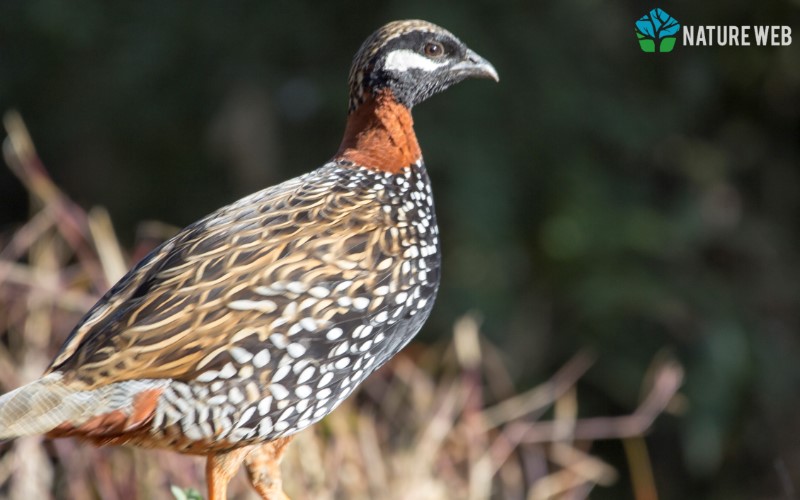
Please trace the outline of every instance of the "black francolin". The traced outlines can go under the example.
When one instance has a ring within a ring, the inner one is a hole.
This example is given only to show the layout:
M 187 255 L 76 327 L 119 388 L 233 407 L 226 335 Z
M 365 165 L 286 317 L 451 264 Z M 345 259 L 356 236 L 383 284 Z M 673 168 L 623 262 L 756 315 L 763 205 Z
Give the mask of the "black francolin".
M 469 76 L 498 80 L 495 68 L 444 29 L 420 20 L 391 22 L 370 36 L 356 54 L 350 75 L 349 111 L 344 137 L 334 158 L 315 171 L 250 195 L 190 225 L 144 258 L 90 310 L 71 334 L 43 377 L 0 398 L 0 439 L 43 433 L 50 437 L 74 436 L 99 444 L 129 444 L 207 456 L 207 480 L 210 500 L 224 500 L 228 481 L 244 461 L 253 486 L 263 498 L 284 498 L 279 471 L 279 459 L 292 435 L 327 416 L 363 380 L 406 345 L 422 326 L 431 310 L 439 283 L 440 251 L 431 189 L 413 128 L 411 107 Z

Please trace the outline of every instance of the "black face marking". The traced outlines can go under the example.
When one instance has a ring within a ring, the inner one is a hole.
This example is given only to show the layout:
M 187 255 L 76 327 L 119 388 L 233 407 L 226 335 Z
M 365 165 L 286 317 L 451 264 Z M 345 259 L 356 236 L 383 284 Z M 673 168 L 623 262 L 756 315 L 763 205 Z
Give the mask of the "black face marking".
M 376 53 L 371 62 L 371 70 L 364 82 L 374 91 L 389 89 L 397 100 L 409 108 L 444 90 L 462 79 L 449 74 L 450 67 L 465 57 L 467 49 L 463 43 L 451 35 L 426 31 L 413 31 L 390 41 Z M 432 70 L 410 67 L 406 69 L 387 67 L 387 61 L 391 54 L 397 51 L 408 51 L 439 66 Z M 436 43 L 442 47 L 443 53 L 437 57 L 432 57 L 426 53 L 426 45 Z
M 409 109 L 433 95 L 466 78 L 473 77 L 485 77 L 497 79 L 497 75 L 492 65 L 467 48 L 465 44 L 448 31 L 433 24 L 422 21 L 399 21 L 385 26 L 371 35 L 362 46 L 356 55 L 350 75 L 350 112 L 362 103 L 367 95 L 386 90 L 399 102 Z

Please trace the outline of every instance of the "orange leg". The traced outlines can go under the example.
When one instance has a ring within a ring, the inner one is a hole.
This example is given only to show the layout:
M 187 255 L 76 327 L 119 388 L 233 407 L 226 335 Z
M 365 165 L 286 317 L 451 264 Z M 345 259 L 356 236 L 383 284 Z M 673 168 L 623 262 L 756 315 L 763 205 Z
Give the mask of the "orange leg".
M 224 453 L 207 455 L 206 476 L 208 492 L 208 500 L 226 500 L 228 483 L 238 470 L 242 462 L 249 452 L 251 451 L 252 447 L 243 447 Z
M 281 458 L 292 437 L 285 437 L 252 448 L 245 459 L 245 464 L 251 484 L 264 500 L 289 500 L 283 491 L 280 467 Z

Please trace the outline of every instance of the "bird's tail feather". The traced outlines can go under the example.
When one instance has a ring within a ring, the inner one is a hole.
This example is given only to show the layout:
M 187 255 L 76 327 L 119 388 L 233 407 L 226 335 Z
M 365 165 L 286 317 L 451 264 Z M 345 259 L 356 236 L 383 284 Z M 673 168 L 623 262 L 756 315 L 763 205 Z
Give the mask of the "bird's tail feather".
M 169 384 L 170 380 L 131 380 L 118 382 L 88 390 L 83 390 L 64 383 L 60 373 L 54 372 L 4 395 L 0 396 L 0 440 L 30 435 L 42 434 L 53 430 L 63 424 L 76 428 L 94 417 L 120 411 L 127 417 L 134 416 L 134 421 L 125 421 L 123 425 L 131 425 L 141 423 L 142 415 L 137 415 L 137 410 L 144 410 L 148 413 L 153 410 L 160 392 Z M 155 398 L 138 398 L 148 392 Z M 146 406 L 141 408 L 140 402 Z
M 7 439 L 24 436 L 45 433 L 56 427 L 63 422 L 79 419 L 86 405 L 81 405 L 74 398 L 76 391 L 63 384 L 59 374 L 52 373 L 42 378 L 23 386 L 0 397 L 0 439 Z

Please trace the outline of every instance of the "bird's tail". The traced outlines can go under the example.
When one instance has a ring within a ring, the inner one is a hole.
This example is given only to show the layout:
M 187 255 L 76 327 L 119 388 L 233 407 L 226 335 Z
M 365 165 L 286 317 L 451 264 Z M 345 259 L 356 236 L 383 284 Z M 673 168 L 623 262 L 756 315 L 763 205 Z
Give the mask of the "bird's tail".
M 85 406 L 76 401 L 74 396 L 79 393 L 63 384 L 59 374 L 53 373 L 1 396 L 0 397 L 0 439 L 4 439 L 45 433 L 53 429 L 63 422 L 79 420 L 84 410 Z
M 84 434 L 97 436 L 105 431 L 114 432 L 129 430 L 146 423 L 155 410 L 160 394 L 170 382 L 169 380 L 130 380 L 117 382 L 87 390 L 64 383 L 61 373 L 54 372 L 0 397 L 0 440 L 30 435 L 43 434 L 62 427 L 55 436 Z M 101 427 L 94 427 L 86 423 L 97 417 L 101 417 L 95 424 Z M 116 415 L 115 419 L 103 421 L 102 416 Z M 81 430 L 83 423 L 91 426 Z M 73 434 L 69 429 L 76 430 Z

